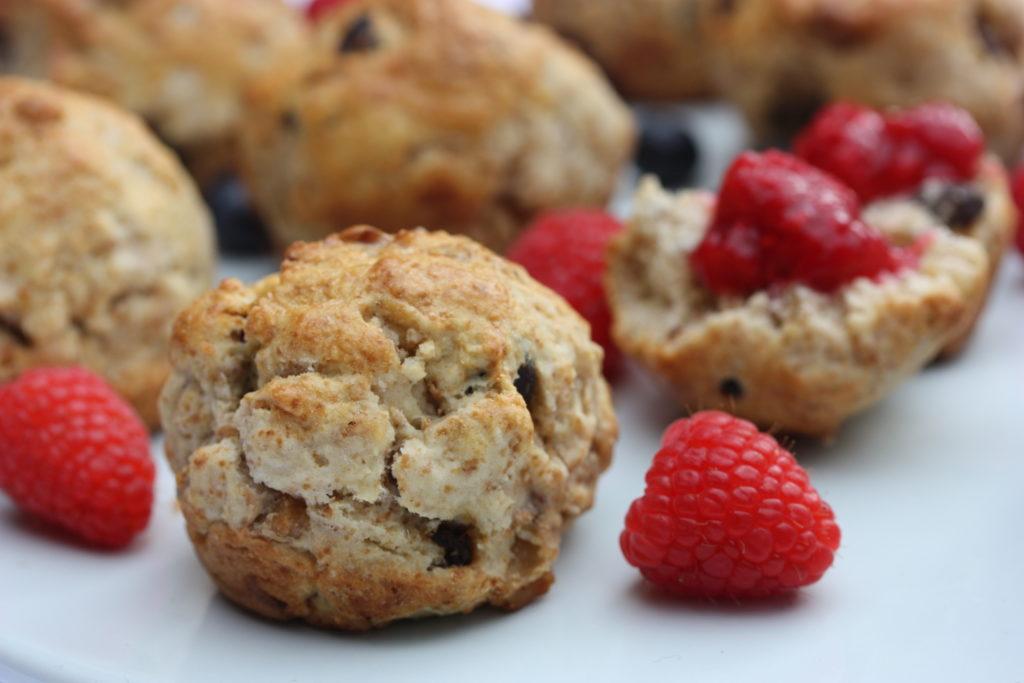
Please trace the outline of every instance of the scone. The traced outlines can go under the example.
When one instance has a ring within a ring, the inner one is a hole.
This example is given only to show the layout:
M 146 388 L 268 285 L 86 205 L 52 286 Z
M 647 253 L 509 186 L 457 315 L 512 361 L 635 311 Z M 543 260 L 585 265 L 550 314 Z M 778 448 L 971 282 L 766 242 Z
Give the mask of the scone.
M 670 195 L 649 178 L 640 187 L 625 232 L 613 242 L 609 257 L 608 290 L 614 319 L 613 336 L 622 349 L 666 381 L 686 410 L 720 407 L 772 429 L 818 436 L 831 436 L 845 419 L 874 403 L 929 361 L 962 330 L 985 291 L 989 260 L 978 241 L 951 233 L 919 212 L 909 221 L 904 206 L 875 206 L 863 223 L 852 191 L 792 156 L 743 154 L 727 174 L 721 197 L 693 191 Z
M 278 77 L 300 68 L 309 51 L 310 33 L 301 15 L 280 0 L 134 0 L 130 2 L 110 2 L 103 0 L 3 0 L 0 19 L 7 41 L 6 58 L 0 57 L 0 70 L 51 79 L 73 88 L 103 95 L 146 119 L 166 142 L 178 149 L 201 181 L 212 180 L 220 171 L 231 170 L 235 164 L 236 130 L 245 110 L 245 89 L 252 79 Z
M 615 185 L 620 168 L 630 155 L 634 132 L 630 114 L 593 64 L 541 27 L 529 26 L 466 0 L 349 0 L 318 21 L 319 64 L 289 86 L 276 81 L 259 90 L 243 130 L 244 171 L 255 199 L 279 244 L 319 238 L 355 223 L 369 222 L 389 232 L 420 226 L 466 234 L 499 252 L 539 211 L 564 206 L 604 205 Z
M 709 44 L 705 36 L 707 16 L 724 3 L 711 0 L 533 0 L 533 17 L 538 21 L 549 25 L 590 54 L 605 70 L 621 92 L 628 98 L 643 100 L 674 100 L 712 95 Z
M 168 458 L 178 478 L 178 496 L 197 555 L 228 598 L 264 616 L 351 630 L 374 628 L 398 619 L 463 612 L 484 604 L 516 609 L 548 590 L 563 528 L 592 504 L 597 477 L 608 465 L 617 429 L 599 347 L 590 340 L 586 323 L 560 298 L 531 279 L 525 271 L 463 237 L 415 230 L 393 236 L 363 225 L 315 243 L 297 243 L 287 251 L 281 272 L 248 287 L 232 279 L 202 298 L 176 320 L 172 344 L 173 372 L 161 399 Z
M 128 399 L 151 427 L 158 426 L 157 397 L 169 371 L 168 340 L 173 317 L 209 286 L 215 259 L 211 221 L 194 185 L 171 152 L 163 147 L 138 119 L 92 97 L 9 76 L 0 82 L 0 382 L 34 366 L 82 364 L 100 373 Z
M 996 151 L 1007 161 L 1014 160 L 1024 138 L 1024 4 L 1016 0 L 748 0 L 721 4 L 730 9 L 716 15 L 711 39 L 717 44 L 716 79 L 721 93 L 739 105 L 762 140 L 775 141 L 787 139 L 810 119 L 819 107 L 832 100 L 845 99 L 876 106 L 909 106 L 932 101 L 949 101 L 968 109 L 982 125 Z
M 867 222 L 872 223 L 875 216 L 900 215 L 899 223 L 924 227 L 938 223 L 959 234 L 978 240 L 987 253 L 989 265 L 986 289 L 990 289 L 1016 229 L 1017 214 L 1004 167 L 996 157 L 985 152 L 986 142 L 981 130 L 966 111 L 944 104 L 929 104 L 910 109 L 880 112 L 858 105 L 840 103 L 824 108 L 794 142 L 796 154 L 851 186 L 864 203 Z M 942 352 L 947 359 L 964 349 L 988 297 L 979 300 L 963 329 Z

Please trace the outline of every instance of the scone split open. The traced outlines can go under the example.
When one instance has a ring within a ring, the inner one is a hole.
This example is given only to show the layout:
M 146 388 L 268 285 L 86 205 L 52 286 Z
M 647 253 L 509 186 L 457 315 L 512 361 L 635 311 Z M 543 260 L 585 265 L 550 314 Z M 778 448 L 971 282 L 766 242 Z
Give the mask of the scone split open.
M 963 326 L 985 293 L 988 263 L 984 249 L 973 240 L 955 235 L 926 219 L 927 212 L 902 206 L 872 208 L 867 219 L 894 242 L 905 244 L 926 231 L 933 233 L 917 267 L 875 279 L 860 278 L 828 295 L 797 283 L 775 292 L 761 291 L 746 297 L 720 297 L 700 285 L 687 260 L 703 238 L 713 212 L 714 196 L 701 192 L 667 193 L 649 178 L 641 184 L 626 231 L 612 245 L 607 286 L 614 316 L 613 334 L 620 347 L 669 384 L 685 410 L 721 407 L 767 427 L 814 435 L 831 435 L 846 418 L 883 398 L 897 384 L 928 362 Z M 911 210 L 917 221 L 906 219 Z

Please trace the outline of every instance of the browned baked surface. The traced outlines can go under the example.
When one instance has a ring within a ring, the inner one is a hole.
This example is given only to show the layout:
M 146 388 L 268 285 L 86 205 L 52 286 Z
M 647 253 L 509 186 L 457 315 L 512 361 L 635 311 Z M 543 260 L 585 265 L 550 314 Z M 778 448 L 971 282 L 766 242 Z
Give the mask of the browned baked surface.
M 563 300 L 531 280 L 525 272 L 465 238 L 414 230 L 391 237 L 369 227 L 356 227 L 318 243 L 292 245 L 279 273 L 249 287 L 230 279 L 198 301 L 176 321 L 172 349 L 175 369 L 161 399 L 168 457 L 178 476 L 179 498 L 199 556 L 227 596 L 263 615 L 360 630 L 402 618 L 467 611 L 483 603 L 516 608 L 546 590 L 565 524 L 591 506 L 597 477 L 608 464 L 617 430 L 608 388 L 601 373 L 602 351 L 590 340 L 587 326 Z
M 969 109 L 985 130 L 992 146 L 1006 161 L 1015 161 L 1024 136 L 1024 7 L 1018 0 L 751 0 L 731 4 L 731 11 L 718 14 L 713 34 L 717 57 L 717 81 L 723 94 L 738 104 L 762 139 L 775 140 L 791 136 L 805 123 L 816 108 L 834 99 L 848 99 L 876 106 L 906 106 L 943 99 Z
M 707 96 L 713 93 L 711 74 L 710 45 L 705 35 L 708 16 L 717 11 L 723 3 L 715 0 L 533 0 L 533 16 L 537 21 L 550 25 L 590 54 L 605 70 L 621 92 L 628 98 L 646 100 L 675 100 Z
M 300 68 L 309 51 L 310 34 L 303 17 L 280 0 L 134 0 L 130 2 L 110 2 L 103 0 L 4 0 L 0 15 L 9 41 L 9 60 L 0 69 L 49 78 L 70 87 L 102 95 L 145 118 L 165 140 L 182 151 L 201 176 L 207 177 L 235 164 L 236 131 L 245 109 L 245 91 L 252 80 Z
M 298 80 L 272 79 L 262 89 L 244 129 L 245 173 L 255 199 L 280 244 L 318 238 L 357 223 L 370 223 L 388 231 L 419 227 L 462 233 L 501 251 L 536 213 L 554 207 L 605 204 L 615 186 L 620 168 L 630 156 L 633 137 L 632 117 L 594 65 L 544 28 L 527 25 L 466 0 L 352 0 L 318 23 L 319 63 Z
M 82 364 L 103 375 L 131 402 L 150 426 L 158 426 L 156 399 L 170 367 L 166 358 L 172 317 L 210 285 L 215 249 L 209 216 L 193 184 L 173 155 L 135 118 L 95 98 L 16 78 L 0 78 L 0 382 L 36 365 Z

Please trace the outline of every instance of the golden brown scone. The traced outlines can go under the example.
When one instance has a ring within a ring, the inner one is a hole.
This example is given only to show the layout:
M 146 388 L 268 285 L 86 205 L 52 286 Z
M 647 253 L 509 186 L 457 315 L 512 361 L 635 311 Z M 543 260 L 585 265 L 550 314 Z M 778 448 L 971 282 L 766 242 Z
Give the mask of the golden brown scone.
M 685 410 L 722 407 L 766 427 L 811 435 L 831 436 L 846 418 L 876 402 L 931 359 L 962 330 L 985 294 L 989 265 L 985 251 L 978 241 L 954 234 L 917 213 L 908 221 L 903 206 L 873 208 L 870 222 L 897 244 L 908 244 L 925 231 L 933 234 L 917 268 L 878 280 L 857 279 L 830 296 L 800 285 L 786 286 L 776 293 L 758 292 L 747 298 L 718 297 L 702 286 L 690 269 L 688 256 L 702 240 L 710 220 L 715 197 L 701 192 L 666 193 L 650 178 L 640 186 L 626 230 L 614 240 L 609 257 L 608 291 L 614 319 L 613 336 L 622 349 L 669 383 Z
M 318 238 L 354 223 L 368 222 L 390 232 L 420 226 L 466 234 L 497 250 L 503 250 L 524 224 L 546 208 L 605 204 L 632 149 L 633 127 L 630 114 L 592 63 L 542 27 L 526 25 L 466 0 L 350 0 L 319 22 L 320 64 L 295 83 L 273 82 L 262 89 L 243 131 L 244 170 L 253 195 L 279 244 Z
M 711 46 L 705 38 L 707 16 L 722 4 L 719 0 L 533 0 L 533 18 L 551 26 L 589 53 L 605 70 L 621 92 L 628 98 L 644 100 L 675 100 L 712 95 L 709 51 Z
M 717 45 L 717 80 L 720 91 L 739 105 L 762 140 L 785 140 L 806 124 L 816 109 L 831 100 L 846 99 L 878 107 L 907 106 L 943 99 L 968 109 L 985 130 L 990 142 L 1006 161 L 1015 161 L 1024 136 L 1024 7 L 1020 0 L 747 0 L 730 3 L 731 11 L 718 13 L 712 35 Z
M 993 155 L 982 160 L 978 174 L 971 182 L 957 183 L 936 179 L 926 181 L 913 197 L 901 196 L 875 202 L 865 207 L 865 219 L 870 224 L 887 224 L 892 231 L 902 231 L 903 239 L 934 226 L 936 222 L 961 235 L 974 239 L 985 249 L 989 266 L 986 276 L 986 296 L 974 301 L 970 313 L 964 320 L 962 328 L 942 350 L 939 357 L 946 360 L 955 357 L 966 347 L 987 301 L 987 294 L 993 284 L 1005 252 L 1011 246 L 1017 223 L 1017 212 L 1011 195 L 1005 169 Z
M 157 397 L 169 370 L 167 350 L 172 317 L 209 286 L 214 263 L 213 233 L 209 217 L 194 185 L 171 152 L 163 147 L 138 119 L 94 98 L 33 81 L 0 77 L 0 382 L 34 366 L 82 364 L 105 376 L 152 427 L 158 426 Z
M 48 78 L 70 87 L 102 95 L 145 118 L 167 142 L 179 149 L 202 181 L 234 165 L 237 127 L 245 109 L 244 95 L 249 81 L 298 70 L 309 54 L 310 33 L 302 16 L 280 0 L 134 0 L 125 3 L 102 0 L 4 0 L 0 16 L 8 39 L 6 71 Z
M 547 591 L 565 524 L 591 506 L 597 477 L 608 465 L 617 430 L 608 387 L 602 375 L 602 350 L 590 340 L 588 326 L 561 298 L 532 280 L 525 271 L 465 238 L 418 230 L 391 236 L 364 225 L 317 242 L 292 245 L 279 273 L 248 287 L 232 279 L 199 300 L 176 320 L 172 345 L 173 372 L 160 402 L 169 460 L 178 477 L 178 496 L 198 555 L 225 595 L 264 616 L 353 630 L 377 627 L 397 619 L 469 611 L 485 603 L 515 609 Z

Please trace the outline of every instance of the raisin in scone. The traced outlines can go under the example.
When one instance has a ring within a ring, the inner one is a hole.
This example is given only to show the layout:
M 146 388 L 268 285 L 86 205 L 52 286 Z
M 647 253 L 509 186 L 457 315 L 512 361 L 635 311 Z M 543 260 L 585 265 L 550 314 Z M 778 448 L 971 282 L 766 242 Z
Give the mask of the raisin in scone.
M 97 99 L 28 80 L 0 77 L 0 378 L 0 382 L 34 366 L 82 364 L 101 374 L 130 401 L 150 427 L 158 426 L 157 397 L 169 371 L 167 352 L 171 323 L 175 315 L 209 287 L 215 260 L 211 221 L 193 183 L 174 156 L 136 118 Z
M 7 38 L 6 58 L 0 57 L 0 70 L 48 78 L 70 87 L 102 95 L 145 118 L 167 142 L 177 148 L 200 179 L 213 179 L 221 170 L 230 170 L 235 164 L 236 131 L 245 110 L 245 91 L 250 81 L 298 69 L 308 55 L 310 36 L 302 16 L 280 0 L 133 0 L 129 2 L 109 2 L 105 0 L 4 0 L 0 23 Z
M 705 38 L 705 26 L 709 13 L 714 12 L 721 3 L 715 0 L 544 0 L 533 0 L 533 18 L 551 26 L 589 53 L 604 68 L 621 92 L 630 99 L 653 100 L 674 100 L 705 96 L 712 93 L 709 57 L 710 45 Z
M 362 221 L 390 231 L 421 226 L 466 234 L 496 250 L 503 250 L 525 224 L 542 210 L 565 206 L 604 205 L 632 148 L 633 126 L 629 112 L 594 65 L 544 28 L 527 25 L 466 0 L 349 0 L 321 18 L 317 24 L 319 63 L 296 82 L 269 81 L 254 98 L 254 108 L 243 129 L 244 169 L 252 194 L 280 245 L 317 238 Z
M 825 107 L 796 139 L 795 153 L 849 185 L 868 206 L 864 209 L 868 224 L 877 216 L 899 215 L 898 224 L 924 226 L 938 223 L 959 234 L 975 239 L 985 248 L 989 263 L 987 282 L 989 290 L 1016 229 L 1016 212 L 1005 169 L 994 155 L 985 153 L 986 141 L 980 128 L 967 112 L 947 104 L 930 104 L 903 110 L 877 111 L 845 102 Z M 952 357 L 964 348 L 983 309 L 987 297 L 979 301 L 960 334 L 943 350 L 943 357 Z
M 811 435 L 831 436 L 845 419 L 874 403 L 928 362 L 963 329 L 985 292 L 989 260 L 978 241 L 952 233 L 909 203 L 873 207 L 862 222 L 854 194 L 817 170 L 774 152 L 741 156 L 727 176 L 720 198 L 704 192 L 667 193 L 649 178 L 640 186 L 625 232 L 613 242 L 609 258 L 608 290 L 614 318 L 613 336 L 622 349 L 669 383 L 684 410 L 722 407 L 767 427 Z
M 317 242 L 290 246 L 280 272 L 249 287 L 230 279 L 198 301 L 176 321 L 172 345 L 174 371 L 163 393 L 161 408 L 169 460 L 178 477 L 178 496 L 197 554 L 223 592 L 234 601 L 264 616 L 353 630 L 374 628 L 398 619 L 469 611 L 485 603 L 515 609 L 547 591 L 564 526 L 592 504 L 596 480 L 609 462 L 617 430 L 608 387 L 602 375 L 602 351 L 590 340 L 587 325 L 561 298 L 532 280 L 525 271 L 465 238 L 417 230 L 391 236 L 364 225 Z
M 950 101 L 970 110 L 985 130 L 995 150 L 1007 161 L 1015 160 L 1024 135 L 1024 4 L 1017 0 L 748 0 L 729 3 L 730 11 L 717 13 L 712 36 L 717 45 L 716 81 L 722 93 L 739 105 L 762 140 L 777 141 L 788 138 L 807 122 L 817 109 L 832 100 L 847 99 L 875 106 L 909 106 L 932 101 Z

